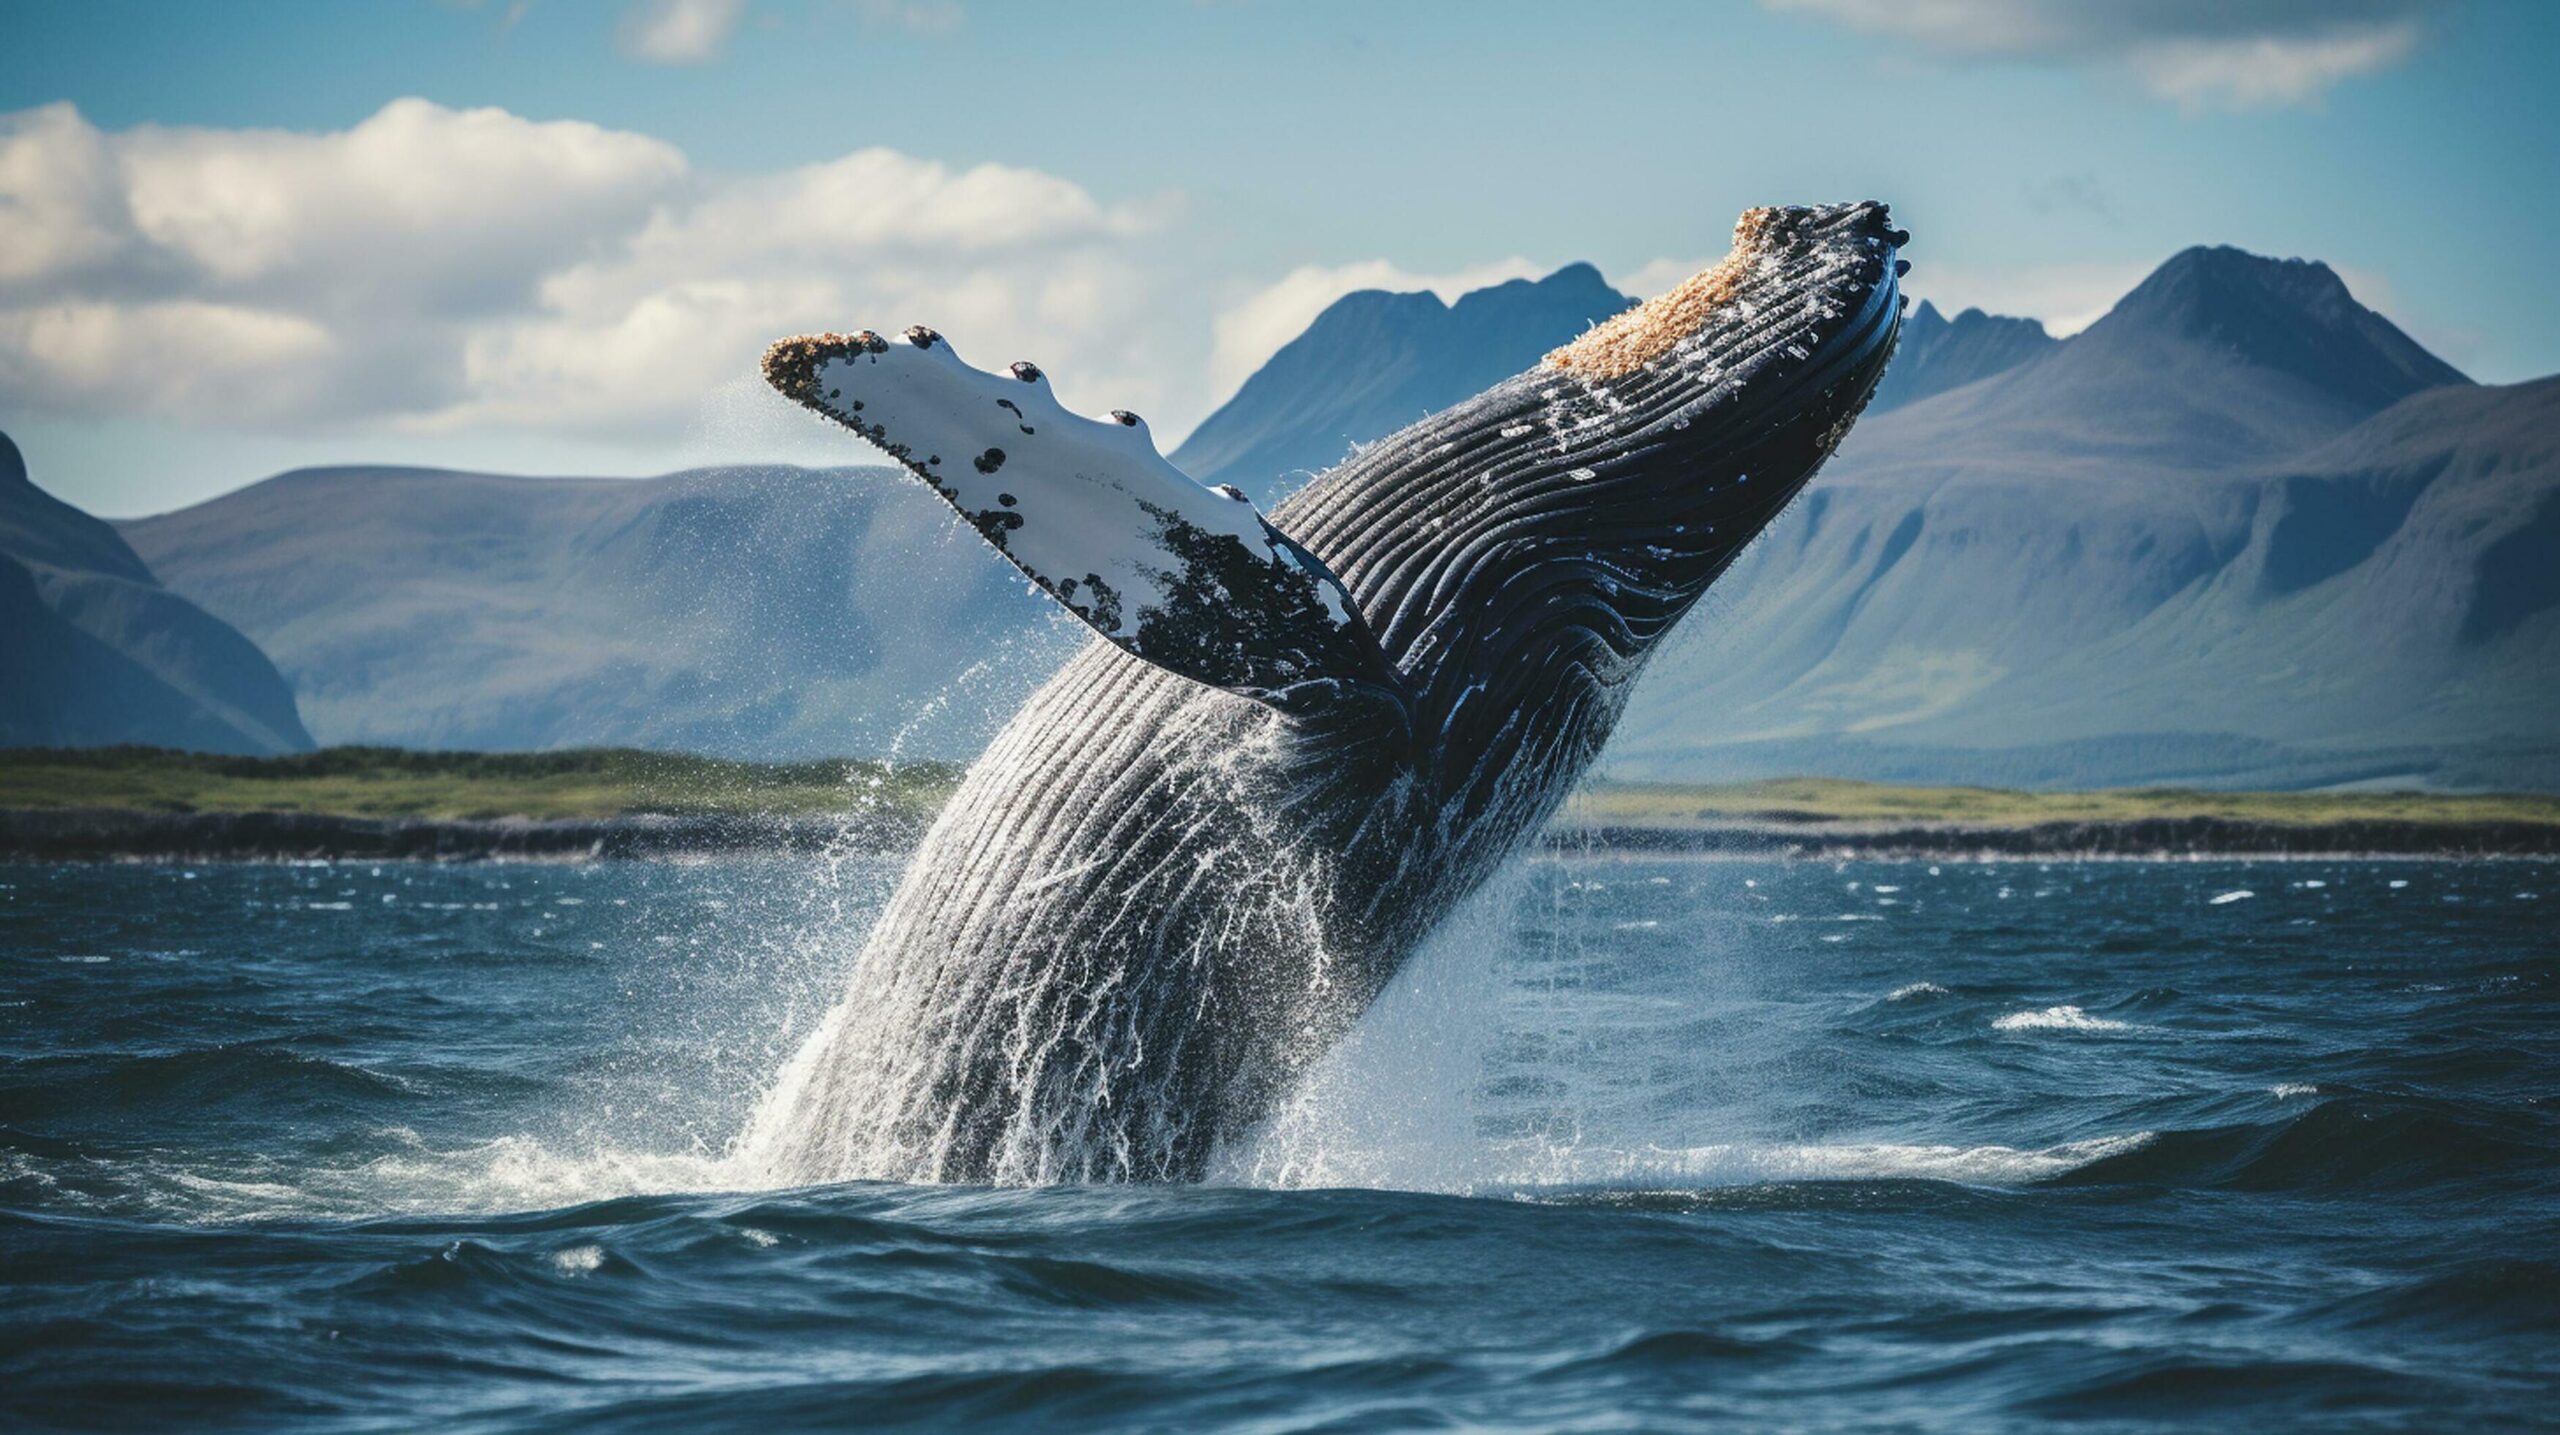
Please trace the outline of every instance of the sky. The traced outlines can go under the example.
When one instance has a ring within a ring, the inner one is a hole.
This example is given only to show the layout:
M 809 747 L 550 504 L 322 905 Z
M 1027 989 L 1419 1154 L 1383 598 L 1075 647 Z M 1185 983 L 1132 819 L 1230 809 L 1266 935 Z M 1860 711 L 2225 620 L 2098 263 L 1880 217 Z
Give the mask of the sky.
M 935 326 L 981 368 L 1029 357 L 1076 408 L 1137 410 L 1170 446 L 1328 302 L 1356 288 L 1464 290 L 1588 259 L 1628 293 L 1654 293 L 1723 252 L 1735 214 L 1756 204 L 1882 197 L 1912 233 L 1913 294 L 2079 328 L 2178 248 L 2208 242 L 2330 262 L 2358 295 L 2476 379 L 2510 383 L 2560 370 L 2560 298 L 2545 257 L 2559 227 L 2560 5 L 2534 0 L 1414 0 L 1166 0 L 1068 5 L 987 0 L 448 0 L 178 5 L 117 0 L 0 0 L 0 421 L 47 490 L 111 517 L 171 510 L 298 465 L 393 462 L 531 473 L 642 475 L 713 462 L 865 462 L 858 441 L 784 405 L 753 377 L 764 344 L 802 330 Z

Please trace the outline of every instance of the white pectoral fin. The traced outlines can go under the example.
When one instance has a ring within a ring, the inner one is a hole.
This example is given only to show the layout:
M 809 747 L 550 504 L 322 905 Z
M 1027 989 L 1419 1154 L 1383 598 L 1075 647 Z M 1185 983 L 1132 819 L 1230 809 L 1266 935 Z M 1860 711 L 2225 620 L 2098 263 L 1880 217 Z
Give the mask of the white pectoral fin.
M 1402 686 L 1339 580 L 1306 550 L 1271 526 L 1239 492 L 1203 487 L 1162 458 L 1138 417 L 1121 411 L 1102 421 L 1065 411 L 1036 366 L 1018 362 L 1004 375 L 971 369 L 933 331 L 917 328 L 900 337 L 824 335 L 781 341 L 764 357 L 765 376 L 783 394 L 857 431 L 927 483 L 1039 587 L 1110 641 L 1150 663 L 1289 711 L 1362 687 L 1402 700 Z

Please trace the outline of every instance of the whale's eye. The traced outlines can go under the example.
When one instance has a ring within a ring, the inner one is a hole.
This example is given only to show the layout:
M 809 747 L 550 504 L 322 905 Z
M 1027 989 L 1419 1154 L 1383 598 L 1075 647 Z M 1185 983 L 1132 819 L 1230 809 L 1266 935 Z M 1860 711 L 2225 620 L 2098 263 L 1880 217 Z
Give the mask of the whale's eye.
M 1027 383 L 1036 382 L 1041 378 L 1041 372 L 1037 366 L 1027 361 L 1017 361 L 1010 365 L 1010 371 L 1017 379 Z
M 1136 427 L 1141 421 L 1138 415 L 1126 410 L 1115 409 L 1110 412 L 1110 417 L 1123 426 Z
M 920 348 L 930 348 L 940 336 L 929 327 L 918 325 L 908 328 L 905 332 L 905 336 L 909 342 Z

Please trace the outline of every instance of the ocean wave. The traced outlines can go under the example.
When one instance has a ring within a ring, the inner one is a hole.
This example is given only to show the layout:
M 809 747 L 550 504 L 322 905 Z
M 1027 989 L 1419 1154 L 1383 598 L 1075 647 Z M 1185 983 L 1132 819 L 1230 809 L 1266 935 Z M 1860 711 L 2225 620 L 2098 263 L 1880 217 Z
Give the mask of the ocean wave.
M 2005 1032 L 2050 1031 L 2107 1032 L 2132 1030 L 2130 1023 L 2093 1016 L 2077 1005 L 2065 1004 L 2038 1010 L 2012 1013 L 1995 1019 L 1991 1025 L 1994 1030 Z
M 2088 1163 L 2060 1178 L 2069 1184 L 2145 1184 L 2197 1189 L 2270 1190 L 2413 1190 L 2448 1183 L 2525 1179 L 2549 1191 L 2560 1154 L 2538 1128 L 2529 1133 L 2474 1107 L 2447 1100 L 2361 1097 L 2330 1098 L 2280 1120 L 2165 1131 L 2143 1146 Z
M 0 1080 L 0 1123 L 84 1117 L 131 1121 L 163 1117 L 194 1119 L 218 1109 L 250 1109 L 269 1116 L 378 1110 L 421 1099 L 422 1093 L 398 1076 L 272 1044 L 237 1043 L 173 1051 L 114 1057 L 52 1057 L 13 1063 Z
M 2027 1148 L 1998 1144 L 1962 1145 L 1876 1142 L 1751 1145 L 1732 1144 L 1611 1151 L 1563 1150 L 1545 1153 L 1522 1163 L 1511 1182 L 1489 1181 L 1488 1186 L 1512 1188 L 1513 1193 L 1600 1191 L 1655 1191 L 1816 1182 L 1936 1181 L 1989 1186 L 2023 1185 L 2045 1181 L 2140 1149 L 2154 1139 L 2148 1131 Z

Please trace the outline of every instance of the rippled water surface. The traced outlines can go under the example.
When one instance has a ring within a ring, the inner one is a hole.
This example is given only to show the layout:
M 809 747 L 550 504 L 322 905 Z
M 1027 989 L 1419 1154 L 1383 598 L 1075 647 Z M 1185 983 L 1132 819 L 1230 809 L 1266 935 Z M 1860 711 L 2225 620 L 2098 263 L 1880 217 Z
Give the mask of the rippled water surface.
M 1531 863 L 1457 920 L 1287 1112 L 1208 1189 L 742 1189 L 723 1157 L 762 1089 L 835 993 L 892 871 L 865 864 L 0 869 L 0 1421 L 162 1427 L 667 1429 L 810 1424 L 1657 1428 L 1735 1419 L 1794 1426 L 2237 1425 L 2442 1428 L 2553 1422 L 2560 1399 L 2560 958 L 2548 920 L 2560 883 L 2547 864 L 1763 865 L 1585 857 Z

